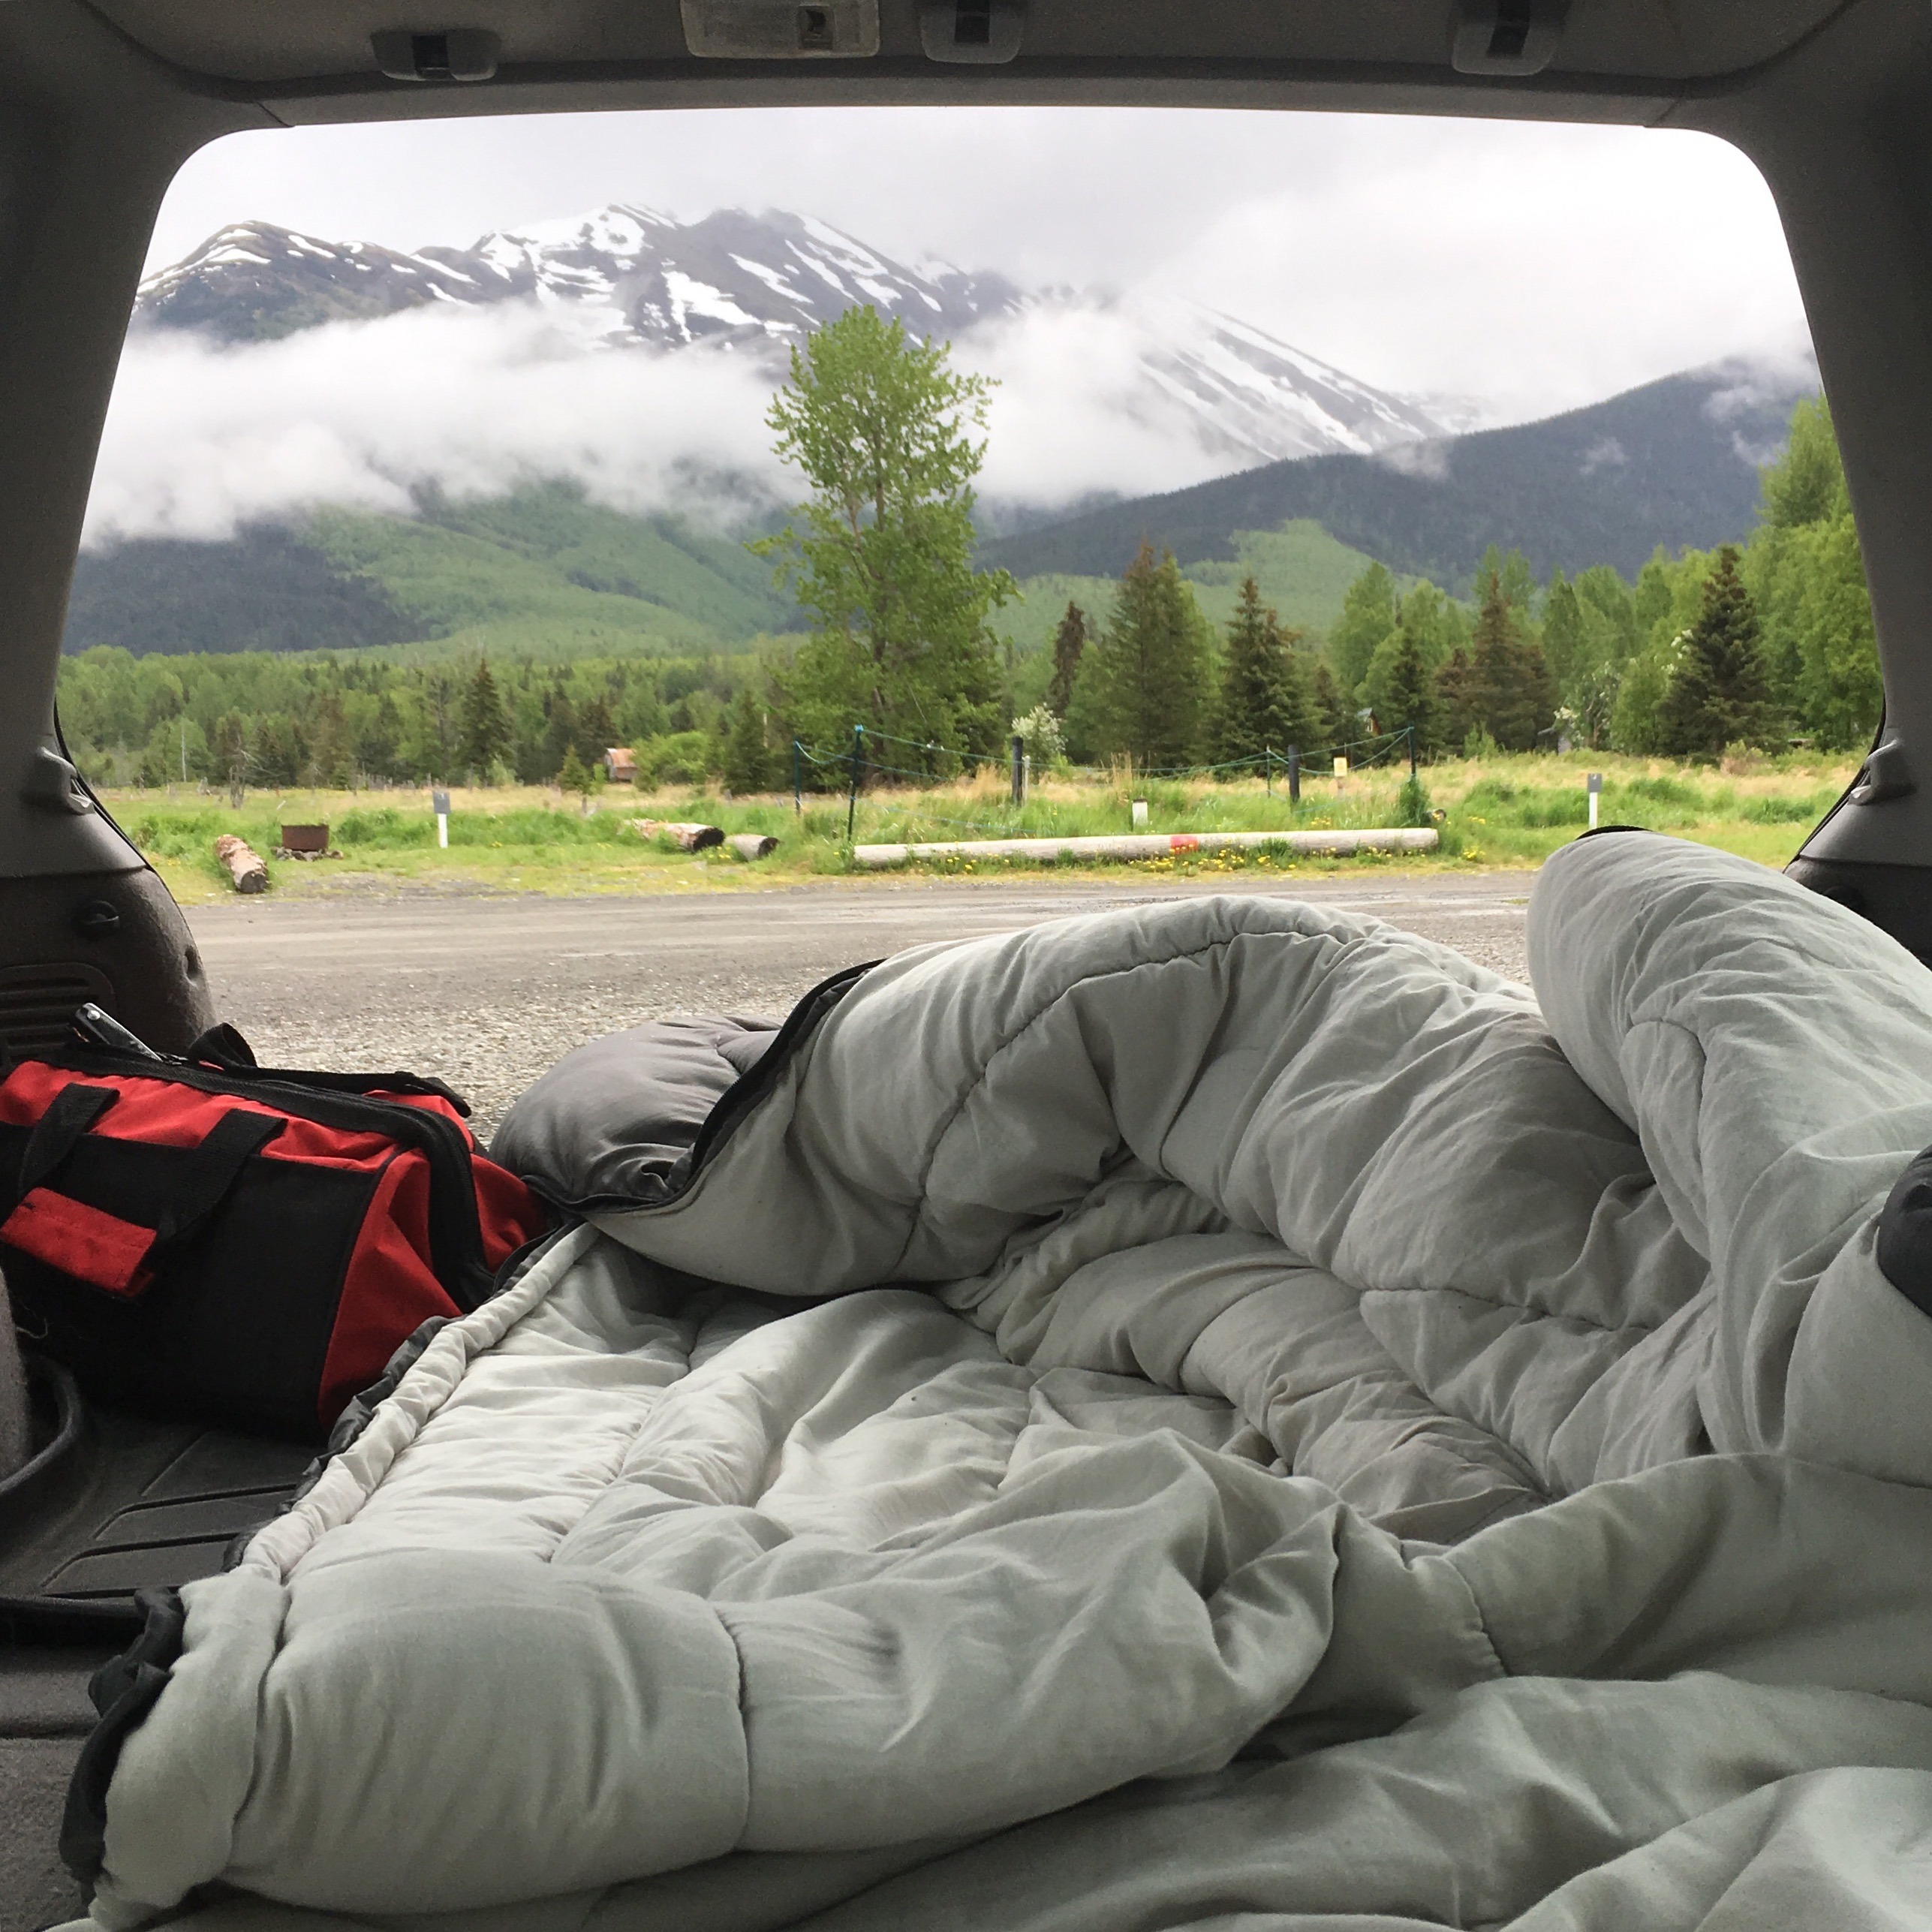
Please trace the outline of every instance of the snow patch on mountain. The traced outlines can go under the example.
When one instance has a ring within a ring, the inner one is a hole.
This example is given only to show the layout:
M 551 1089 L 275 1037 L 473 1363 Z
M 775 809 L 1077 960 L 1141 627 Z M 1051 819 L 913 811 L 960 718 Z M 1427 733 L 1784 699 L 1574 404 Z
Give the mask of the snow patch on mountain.
M 526 302 L 576 317 L 588 348 L 721 348 L 757 362 L 774 380 L 790 348 L 852 305 L 870 303 L 916 333 L 952 341 L 962 360 L 1004 380 L 1004 357 L 1031 339 L 1087 333 L 1104 347 L 1096 368 L 1067 367 L 1077 394 L 1120 411 L 1123 429 L 1156 431 L 1177 444 L 1174 482 L 1288 456 L 1341 451 L 1370 453 L 1443 430 L 1422 405 L 1360 381 L 1239 319 L 1173 297 L 1023 289 L 998 273 L 966 272 L 943 261 L 902 263 L 821 221 L 793 213 L 724 209 L 685 224 L 642 206 L 615 204 L 587 215 L 485 235 L 467 248 L 431 246 L 412 253 L 297 234 L 262 222 L 230 227 L 143 285 L 135 315 L 139 329 L 188 329 L 231 345 L 275 338 L 329 321 L 379 317 L 429 305 Z

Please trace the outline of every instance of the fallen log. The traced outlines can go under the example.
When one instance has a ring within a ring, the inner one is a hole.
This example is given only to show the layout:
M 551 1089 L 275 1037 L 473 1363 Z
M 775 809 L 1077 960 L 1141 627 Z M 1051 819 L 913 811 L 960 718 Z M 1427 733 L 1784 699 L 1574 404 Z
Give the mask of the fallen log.
M 233 834 L 218 835 L 213 844 L 216 858 L 230 872 L 235 890 L 244 893 L 259 893 L 266 889 L 269 883 L 266 862 L 244 840 Z
M 882 868 L 931 857 L 1051 859 L 1061 855 L 1091 859 L 1136 860 L 1228 849 L 1280 849 L 1299 854 L 1341 856 L 1365 850 L 1392 853 L 1433 850 L 1440 841 L 1434 829 L 1392 829 L 1082 836 L 855 846 L 853 862 L 868 868 Z
M 775 836 L 753 833 L 739 833 L 729 835 L 725 842 L 739 858 L 748 861 L 763 859 L 776 849 L 780 841 Z
M 627 823 L 645 838 L 668 838 L 678 848 L 689 853 L 723 844 L 726 836 L 721 828 L 697 823 L 661 821 L 641 817 Z

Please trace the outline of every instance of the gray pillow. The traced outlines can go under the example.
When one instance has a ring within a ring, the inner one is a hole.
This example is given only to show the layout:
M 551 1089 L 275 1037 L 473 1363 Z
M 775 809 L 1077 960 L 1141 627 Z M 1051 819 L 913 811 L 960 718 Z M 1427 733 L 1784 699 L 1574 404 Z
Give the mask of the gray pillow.
M 493 1139 L 490 1155 L 556 1205 L 576 1211 L 649 1204 L 676 1190 L 676 1178 L 704 1121 L 726 1091 L 755 1067 L 776 1036 L 776 1023 L 760 1019 L 707 1018 L 659 1021 L 590 1043 L 567 1055 L 534 1083 L 512 1106 Z

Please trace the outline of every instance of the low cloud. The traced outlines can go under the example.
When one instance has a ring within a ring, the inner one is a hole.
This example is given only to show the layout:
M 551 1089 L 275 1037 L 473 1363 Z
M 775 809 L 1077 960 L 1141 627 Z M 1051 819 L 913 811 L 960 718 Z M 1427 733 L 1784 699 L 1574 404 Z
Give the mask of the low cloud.
M 1450 444 L 1440 440 L 1433 439 L 1413 444 L 1398 444 L 1378 453 L 1376 461 L 1403 474 L 1433 482 L 1446 482 L 1449 474 Z
M 764 415 L 784 368 L 777 357 L 700 346 L 668 352 L 606 343 L 585 318 L 523 304 L 417 311 L 372 321 L 335 324 L 269 342 L 225 346 L 183 332 L 136 331 L 124 354 L 90 502 L 85 542 L 95 549 L 134 537 L 221 540 L 250 522 L 289 519 L 324 504 L 406 514 L 425 488 L 459 498 L 492 497 L 539 477 L 576 479 L 595 500 L 631 512 L 671 508 L 724 523 L 800 494 L 800 480 L 773 459 Z M 1208 447 L 1188 413 L 1147 381 L 1147 330 L 1125 311 L 1066 305 L 1035 308 L 955 345 L 958 364 L 998 375 L 981 492 L 990 504 L 1049 510 L 1096 497 L 1176 488 L 1256 460 L 1252 453 Z
M 1775 459 L 1786 440 L 1782 432 L 1770 438 L 1750 432 L 1748 420 L 1768 406 L 1776 406 L 1781 417 L 1798 398 L 1817 393 L 1820 385 L 1816 361 L 1808 341 L 1784 345 L 1780 351 L 1750 357 L 1733 357 L 1718 366 L 1723 385 L 1714 391 L 1704 404 L 1705 415 L 1714 423 L 1731 426 L 1731 444 L 1741 461 L 1753 468 L 1761 468 Z
M 999 379 L 989 414 L 988 452 L 980 488 L 988 499 L 1051 508 L 1106 494 L 1130 496 L 1176 489 L 1263 460 L 1259 451 L 1205 431 L 1200 417 L 1151 376 L 1147 359 L 1162 346 L 1151 327 L 1128 303 L 1089 304 L 1046 302 L 975 332 L 955 345 L 956 363 Z
M 248 522 L 287 519 L 324 504 L 406 513 L 417 492 L 432 486 L 456 497 L 492 496 L 537 477 L 576 477 L 600 501 L 632 511 L 674 507 L 716 515 L 722 476 L 735 495 L 775 497 L 787 488 L 761 419 L 772 387 L 769 372 L 747 358 L 691 350 L 673 356 L 598 345 L 573 319 L 507 304 L 489 309 L 414 311 L 373 322 L 335 324 L 272 342 L 224 347 L 181 333 L 140 331 L 130 338 L 117 382 L 90 502 L 85 541 L 95 548 L 128 537 L 223 538 Z

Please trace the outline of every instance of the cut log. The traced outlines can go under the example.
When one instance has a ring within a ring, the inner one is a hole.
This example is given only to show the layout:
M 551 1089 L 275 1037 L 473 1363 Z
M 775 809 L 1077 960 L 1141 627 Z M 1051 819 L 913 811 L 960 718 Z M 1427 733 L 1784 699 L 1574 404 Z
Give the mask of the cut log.
M 1434 828 L 1388 828 L 1385 829 L 1094 835 L 854 846 L 852 856 L 856 865 L 874 870 L 931 857 L 1051 861 L 1060 856 L 1103 860 L 1136 860 L 1226 850 L 1276 849 L 1299 855 L 1346 856 L 1368 851 L 1394 854 L 1434 850 L 1439 843 Z
M 661 821 L 642 817 L 627 823 L 645 838 L 667 837 L 678 848 L 689 853 L 721 844 L 726 837 L 721 828 L 697 823 Z
M 729 835 L 724 841 L 740 859 L 749 861 L 763 859 L 776 850 L 780 841 L 775 836 L 752 833 L 740 833 Z
M 217 836 L 214 846 L 215 856 L 230 872 L 236 891 L 244 893 L 259 893 L 267 889 L 269 880 L 266 862 L 236 835 L 225 834 Z

